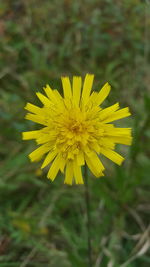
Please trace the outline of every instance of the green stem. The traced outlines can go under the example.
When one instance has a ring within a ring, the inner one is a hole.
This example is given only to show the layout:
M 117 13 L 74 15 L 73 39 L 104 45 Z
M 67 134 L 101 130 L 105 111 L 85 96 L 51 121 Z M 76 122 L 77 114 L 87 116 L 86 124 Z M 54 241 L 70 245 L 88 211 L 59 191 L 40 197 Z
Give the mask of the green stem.
M 87 166 L 85 165 L 84 173 L 85 183 L 85 200 L 86 206 L 87 222 L 87 237 L 88 253 L 88 257 L 89 267 L 92 267 L 92 255 L 91 238 L 91 224 L 90 207 L 90 199 L 89 190 L 88 181 Z

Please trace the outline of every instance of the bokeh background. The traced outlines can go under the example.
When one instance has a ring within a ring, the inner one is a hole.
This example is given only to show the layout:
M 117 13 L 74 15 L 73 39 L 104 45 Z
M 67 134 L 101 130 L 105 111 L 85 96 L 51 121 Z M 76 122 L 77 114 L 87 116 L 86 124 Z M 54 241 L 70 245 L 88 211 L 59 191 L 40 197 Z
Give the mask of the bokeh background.
M 63 177 L 59 175 L 53 184 L 46 177 L 46 171 L 40 171 L 40 163 L 30 163 L 27 155 L 36 147 L 33 141 L 26 142 L 21 140 L 21 131 L 33 130 L 36 126 L 32 123 L 24 120 L 24 107 L 27 102 L 39 104 L 34 93 L 38 90 L 42 92 L 42 88 L 47 82 L 54 88 L 62 89 L 60 79 L 60 75 L 80 75 L 84 76 L 86 72 L 95 74 L 94 90 L 98 90 L 107 80 L 113 87 L 110 95 L 103 105 L 105 107 L 119 101 L 122 107 L 129 106 L 132 112 L 132 118 L 127 118 L 120 122 L 125 127 L 132 127 L 134 139 L 131 148 L 119 144 L 118 149 L 126 158 L 123 166 L 117 167 L 108 160 L 102 159 L 106 166 L 105 177 L 100 179 L 90 177 L 91 219 L 92 250 L 93 266 L 98 267 L 143 267 L 150 266 L 150 256 L 148 252 L 150 242 L 149 237 L 150 228 L 149 223 L 150 204 L 149 199 L 150 171 L 150 73 L 150 1 L 130 0 L 44 0 L 0 0 L 0 148 L 0 267 L 7 267 L 72 267 L 82 267 L 87 266 L 87 250 L 86 207 L 84 197 L 84 186 L 69 186 L 63 185 Z

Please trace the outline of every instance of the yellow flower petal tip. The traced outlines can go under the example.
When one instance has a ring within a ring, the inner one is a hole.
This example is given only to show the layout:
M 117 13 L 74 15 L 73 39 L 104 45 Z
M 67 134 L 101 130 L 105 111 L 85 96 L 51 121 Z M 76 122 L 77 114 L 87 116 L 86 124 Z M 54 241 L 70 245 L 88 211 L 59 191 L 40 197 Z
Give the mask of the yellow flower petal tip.
M 25 118 L 44 126 L 40 130 L 25 132 L 22 133 L 22 139 L 27 140 L 34 139 L 39 146 L 36 150 L 29 154 L 29 157 L 32 162 L 41 160 L 45 156 L 41 169 L 44 168 L 50 164 L 47 177 L 53 182 L 60 170 L 65 176 L 64 183 L 70 185 L 74 183 L 79 184 L 84 184 L 84 182 L 81 167 L 86 164 L 95 177 L 104 177 L 104 168 L 99 156 L 102 154 L 116 164 L 121 165 L 124 160 L 124 158 L 114 150 L 117 143 L 127 145 L 131 145 L 132 141 L 131 128 L 123 128 L 115 127 L 111 122 L 130 116 L 131 114 L 128 107 L 121 109 L 120 108 L 118 103 L 104 109 L 103 110 L 100 106 L 110 93 L 111 87 L 107 82 L 99 92 L 91 92 L 94 79 L 94 74 L 86 74 L 82 85 L 82 78 L 79 76 L 73 76 L 72 84 L 68 76 L 61 77 L 64 97 L 56 90 L 52 90 L 48 84 L 43 88 L 45 95 L 39 92 L 35 93 L 43 105 L 39 107 L 29 103 L 26 104 L 25 108 L 28 112 Z

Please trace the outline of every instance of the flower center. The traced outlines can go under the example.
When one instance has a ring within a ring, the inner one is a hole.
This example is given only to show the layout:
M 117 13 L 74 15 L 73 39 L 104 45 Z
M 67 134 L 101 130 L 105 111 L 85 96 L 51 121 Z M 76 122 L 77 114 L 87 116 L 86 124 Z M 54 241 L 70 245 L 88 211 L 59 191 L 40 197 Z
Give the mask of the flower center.
M 76 121 L 70 125 L 72 126 L 68 128 L 71 128 L 69 129 L 72 133 L 77 134 L 77 135 L 82 133 L 83 131 L 83 124 L 79 122 L 76 122 Z

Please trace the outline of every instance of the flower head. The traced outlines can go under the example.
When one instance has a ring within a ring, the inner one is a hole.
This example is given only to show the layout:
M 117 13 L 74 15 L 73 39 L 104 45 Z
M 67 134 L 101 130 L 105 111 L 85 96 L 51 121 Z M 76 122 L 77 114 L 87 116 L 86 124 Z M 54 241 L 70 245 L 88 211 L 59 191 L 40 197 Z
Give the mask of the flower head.
M 40 93 L 41 92 L 36 93 L 43 105 L 41 108 L 29 103 L 24 108 L 30 112 L 26 114 L 26 119 L 43 125 L 43 128 L 35 131 L 23 132 L 23 140 L 35 139 L 39 147 L 28 155 L 31 161 L 38 161 L 45 155 L 46 155 L 41 168 L 45 167 L 51 163 L 47 177 L 53 181 L 55 178 L 59 170 L 63 173 L 65 173 L 65 178 L 64 182 L 71 185 L 74 179 L 76 184 L 84 184 L 83 180 L 81 166 L 87 164 L 92 173 L 97 177 L 104 176 L 103 171 L 105 169 L 98 155 L 102 154 L 120 166 L 124 159 L 121 155 L 114 151 L 116 143 L 130 145 L 132 140 L 130 128 L 117 128 L 111 122 L 131 115 L 128 108 L 119 109 L 119 102 L 113 105 L 104 109 L 100 108 L 102 103 L 108 95 L 110 91 L 110 86 L 107 82 L 99 92 L 91 92 L 94 76 L 91 74 L 86 74 L 82 90 L 82 81 L 80 76 L 73 76 L 72 86 L 68 77 L 62 77 L 62 82 L 64 97 L 64 99 L 57 90 L 52 90 L 48 84 L 44 89 L 46 96 Z

